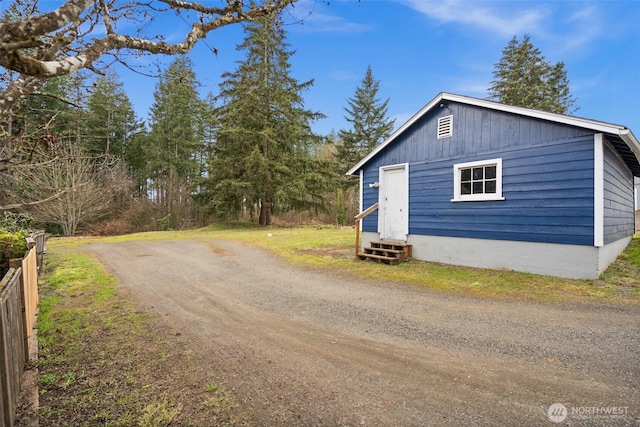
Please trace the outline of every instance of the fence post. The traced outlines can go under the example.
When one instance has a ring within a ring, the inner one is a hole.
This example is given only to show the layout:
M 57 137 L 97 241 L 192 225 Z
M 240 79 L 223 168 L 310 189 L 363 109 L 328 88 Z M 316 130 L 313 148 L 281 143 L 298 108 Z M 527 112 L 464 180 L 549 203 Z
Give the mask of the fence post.
M 30 341 L 33 331 L 35 323 L 37 306 L 39 298 L 38 291 L 38 283 L 37 252 L 34 240 L 34 244 L 21 262 L 22 270 L 20 295 L 21 299 L 23 316 L 25 347 L 25 363 L 29 363 L 31 350 Z
M 46 243 L 44 230 L 30 234 L 29 238 L 35 241 L 37 265 L 38 271 L 42 267 L 43 263 L 44 254 L 46 251 Z

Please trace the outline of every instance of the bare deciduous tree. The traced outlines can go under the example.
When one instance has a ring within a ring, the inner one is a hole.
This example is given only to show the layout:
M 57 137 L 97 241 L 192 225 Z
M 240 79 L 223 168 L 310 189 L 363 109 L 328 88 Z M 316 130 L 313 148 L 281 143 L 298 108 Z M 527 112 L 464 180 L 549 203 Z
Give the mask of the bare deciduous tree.
M 32 140 L 45 145 L 48 141 L 22 134 L 15 136 L 11 129 L 13 117 L 12 107 L 20 100 L 37 91 L 47 79 L 72 74 L 84 68 L 101 74 L 114 61 L 133 69 L 125 55 L 161 54 L 168 55 L 181 54 L 190 51 L 199 40 L 205 38 L 210 32 L 228 25 L 251 21 L 258 17 L 279 13 L 298 0 L 219 0 L 219 7 L 211 7 L 208 2 L 190 2 L 179 0 L 68 0 L 56 10 L 46 13 L 38 12 L 37 0 L 33 0 L 33 5 L 24 6 L 12 16 L 6 16 L 8 22 L 0 22 L 0 71 L 5 71 L 0 77 L 0 180 L 10 178 L 10 170 L 15 166 L 26 166 L 35 152 L 51 148 L 27 143 Z M 187 24 L 181 41 L 169 44 L 160 36 L 150 37 L 141 30 L 128 30 L 139 27 L 144 28 L 163 12 L 174 12 Z M 0 194 L 0 211 L 17 209 L 28 206 L 12 202 L 12 193 Z M 33 203 L 48 201 L 51 193 L 41 200 Z
M 52 160 L 21 166 L 15 168 L 16 185 L 22 198 L 22 206 L 30 206 L 29 210 L 37 221 L 57 224 L 61 226 L 64 235 L 74 235 L 79 225 L 88 223 L 104 216 L 112 205 L 114 198 L 125 192 L 132 185 L 126 174 L 126 169 L 120 160 L 112 158 L 95 158 L 84 156 L 72 147 L 67 146 L 65 154 Z
M 69 0 L 59 8 L 49 13 L 37 14 L 23 21 L 0 24 L 0 67 L 20 73 L 19 77 L 11 81 L 0 96 L 0 114 L 7 112 L 15 102 L 36 90 L 43 79 L 70 74 L 82 68 L 98 70 L 97 61 L 106 54 L 112 55 L 116 61 L 125 63 L 120 54 L 127 52 L 171 55 L 185 53 L 191 50 L 198 40 L 205 38 L 208 33 L 225 26 L 254 20 L 255 18 L 279 12 L 298 0 L 264 0 L 260 1 L 230 0 L 220 0 L 221 7 L 211 7 L 203 2 L 190 2 L 178 0 L 127 1 L 111 0 Z M 158 37 L 149 37 L 137 32 L 131 34 L 120 32 L 127 22 L 150 22 L 160 11 L 174 10 L 189 26 L 181 42 L 170 44 Z
M 13 184 L 17 178 L 12 174 L 15 168 L 27 165 L 37 166 L 42 159 L 50 160 L 56 158 L 59 145 L 57 137 L 49 132 L 50 123 L 55 120 L 56 115 L 54 112 L 44 125 L 30 129 L 23 130 L 15 136 L 0 126 L 0 212 L 15 210 L 47 202 L 56 197 L 56 194 L 50 194 L 42 200 L 33 200 L 26 203 L 17 202 L 20 198 L 15 192 Z

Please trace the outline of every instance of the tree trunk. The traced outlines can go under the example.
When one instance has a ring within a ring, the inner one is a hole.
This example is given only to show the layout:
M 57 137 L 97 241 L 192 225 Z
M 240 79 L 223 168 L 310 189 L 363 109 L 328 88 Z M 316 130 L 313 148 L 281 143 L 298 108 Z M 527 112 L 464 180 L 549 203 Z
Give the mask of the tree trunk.
M 259 224 L 262 225 L 271 225 L 271 206 L 270 197 L 266 196 L 263 200 L 261 204 L 259 220 Z

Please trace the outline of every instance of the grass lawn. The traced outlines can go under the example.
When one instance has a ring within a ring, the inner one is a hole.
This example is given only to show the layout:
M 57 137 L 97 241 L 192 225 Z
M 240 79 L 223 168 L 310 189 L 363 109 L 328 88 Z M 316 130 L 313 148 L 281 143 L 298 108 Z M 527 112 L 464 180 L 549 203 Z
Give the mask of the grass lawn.
M 636 234 L 628 247 L 614 264 L 597 280 L 575 280 L 508 271 L 459 267 L 414 260 L 394 266 L 356 260 L 354 256 L 355 231 L 351 228 L 336 229 L 332 226 L 283 228 L 269 227 L 256 227 L 244 224 L 231 227 L 213 225 L 199 230 L 157 232 L 101 238 L 85 237 L 50 239 L 50 245 L 74 246 L 95 241 L 113 242 L 131 240 L 194 239 L 209 238 L 240 241 L 271 251 L 287 262 L 301 266 L 332 270 L 360 277 L 409 282 L 435 290 L 453 293 L 471 294 L 479 296 L 554 302 L 569 301 L 601 301 L 631 303 L 640 303 L 640 234 Z
M 161 334 L 156 319 L 138 307 L 132 300 L 116 292 L 115 279 L 106 272 L 100 263 L 73 248 L 53 244 L 46 261 L 46 274 L 40 289 L 40 310 L 38 318 L 38 383 L 39 405 L 37 417 L 40 426 L 121 426 L 160 427 L 172 425 L 242 425 L 242 415 L 228 400 L 213 378 L 191 361 L 188 342 L 180 341 L 179 337 L 168 337 Z M 34 415 L 18 409 L 18 419 Z

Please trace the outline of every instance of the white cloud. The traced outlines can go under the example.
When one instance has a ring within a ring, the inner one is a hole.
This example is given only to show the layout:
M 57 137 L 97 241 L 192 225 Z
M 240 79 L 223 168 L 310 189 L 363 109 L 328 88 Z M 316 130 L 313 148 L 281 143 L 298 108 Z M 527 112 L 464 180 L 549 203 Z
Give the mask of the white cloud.
M 587 4 L 586 6 L 573 12 L 568 18 L 561 20 L 561 24 L 560 28 L 567 30 L 564 34 L 554 33 L 549 35 L 549 39 L 558 51 L 561 54 L 578 52 L 582 54 L 587 53 L 581 50 L 587 48 L 603 35 L 602 17 L 599 10 L 596 6 Z
M 533 34 L 539 32 L 549 14 L 548 8 L 542 5 L 525 9 L 509 7 L 499 7 L 495 6 L 517 5 L 517 2 L 509 3 L 505 2 L 493 3 L 474 1 L 446 0 L 442 1 L 420 0 L 400 0 L 401 3 L 431 18 L 444 23 L 461 23 L 505 37 L 526 33 Z
M 345 17 L 330 13 L 331 7 L 320 1 L 312 0 L 300 0 L 295 3 L 285 11 L 289 18 L 284 17 L 287 24 L 296 24 L 292 26 L 298 31 L 317 32 L 350 33 L 360 33 L 368 31 L 371 29 L 369 25 L 351 21 Z
M 589 75 L 586 77 L 581 77 L 570 81 L 571 87 L 572 92 L 579 93 L 585 93 L 603 86 L 611 87 L 611 82 L 607 78 L 609 71 L 608 69 L 604 69 L 599 72 L 600 73 Z
M 498 2 L 459 0 L 445 0 L 441 1 L 425 0 L 397 0 L 401 3 L 442 24 L 459 24 L 505 38 L 520 37 L 525 34 L 529 34 L 536 40 L 543 41 L 547 46 L 544 51 L 551 56 L 582 55 L 587 54 L 594 42 L 605 35 L 603 24 L 603 11 L 599 4 L 592 2 L 578 2 L 574 3 L 554 2 L 525 3 L 517 2 Z

